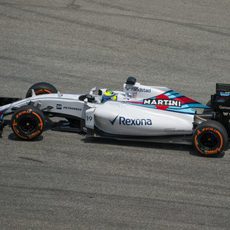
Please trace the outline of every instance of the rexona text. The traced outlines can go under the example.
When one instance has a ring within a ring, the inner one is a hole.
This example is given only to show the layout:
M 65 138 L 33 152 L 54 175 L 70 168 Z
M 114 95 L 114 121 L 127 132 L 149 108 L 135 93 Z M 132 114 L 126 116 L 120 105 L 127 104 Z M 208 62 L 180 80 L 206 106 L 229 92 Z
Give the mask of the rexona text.
M 119 123 L 120 125 L 131 126 L 151 126 L 152 124 L 152 120 L 150 119 L 136 119 L 121 117 L 119 117 Z

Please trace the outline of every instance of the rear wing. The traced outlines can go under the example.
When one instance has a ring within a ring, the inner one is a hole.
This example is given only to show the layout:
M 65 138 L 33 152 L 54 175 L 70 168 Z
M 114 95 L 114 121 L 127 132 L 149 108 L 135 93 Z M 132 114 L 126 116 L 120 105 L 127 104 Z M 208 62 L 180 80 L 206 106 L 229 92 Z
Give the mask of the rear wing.
M 213 109 L 216 110 L 221 110 L 223 112 L 230 112 L 230 84 L 217 83 L 216 86 L 216 92 L 215 94 L 211 96 L 211 104 Z

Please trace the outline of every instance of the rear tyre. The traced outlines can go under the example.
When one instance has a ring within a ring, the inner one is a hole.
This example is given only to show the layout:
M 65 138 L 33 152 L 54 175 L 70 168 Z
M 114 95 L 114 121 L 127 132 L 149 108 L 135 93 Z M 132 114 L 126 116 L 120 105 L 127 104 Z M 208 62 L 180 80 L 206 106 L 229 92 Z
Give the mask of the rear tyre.
M 44 129 L 45 123 L 45 118 L 43 112 L 38 109 L 32 106 L 24 106 L 17 110 L 16 110 L 12 117 L 11 122 L 11 126 L 13 131 L 16 136 L 17 137 L 23 140 L 27 140 L 30 141 L 35 139 L 39 137 L 42 133 Z
M 27 98 L 31 97 L 32 95 L 32 90 L 34 90 L 35 94 L 38 95 L 47 94 L 56 93 L 58 92 L 56 88 L 51 84 L 46 82 L 41 82 L 37 83 L 31 86 L 27 92 L 26 97 Z
M 204 156 L 217 155 L 221 154 L 228 146 L 228 135 L 226 130 L 224 126 L 218 122 L 211 120 L 204 122 L 197 127 L 193 135 L 193 145 L 196 151 L 200 154 Z

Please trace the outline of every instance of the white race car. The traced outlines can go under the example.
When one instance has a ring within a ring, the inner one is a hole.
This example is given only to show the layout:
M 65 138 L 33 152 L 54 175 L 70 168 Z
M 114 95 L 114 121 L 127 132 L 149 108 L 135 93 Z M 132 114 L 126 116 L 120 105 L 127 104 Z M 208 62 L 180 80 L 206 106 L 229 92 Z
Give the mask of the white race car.
M 230 84 L 217 84 L 216 94 L 211 96 L 211 100 L 208 105 L 204 105 L 173 90 L 166 87 L 150 86 L 145 86 L 138 83 L 134 77 L 129 77 L 123 87 L 123 91 L 113 91 L 106 89 L 98 89 L 94 88 L 87 94 L 61 94 L 55 87 L 48 83 L 41 82 L 33 85 L 28 91 L 25 99 L 0 97 L 0 129 L 2 134 L 3 128 L 6 124 L 4 117 L 13 114 L 10 123 L 13 131 L 17 138 L 25 140 L 33 140 L 41 135 L 45 128 L 48 127 L 55 130 L 77 132 L 85 133 L 88 136 L 100 137 L 126 140 L 191 144 L 195 147 L 196 151 L 203 155 L 216 155 L 220 154 L 227 148 L 230 134 L 229 122 L 230 118 Z M 65 121 L 56 122 L 52 121 L 53 117 L 65 118 Z M 202 113 L 197 112 L 202 109 Z

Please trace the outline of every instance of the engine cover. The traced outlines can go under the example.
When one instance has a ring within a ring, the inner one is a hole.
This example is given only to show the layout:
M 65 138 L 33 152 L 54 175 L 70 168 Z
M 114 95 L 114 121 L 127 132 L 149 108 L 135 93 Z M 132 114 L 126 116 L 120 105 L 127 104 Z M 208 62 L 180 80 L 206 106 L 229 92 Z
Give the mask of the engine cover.
M 192 134 L 193 127 L 194 115 L 177 113 L 173 112 L 165 111 L 154 109 L 146 108 L 135 105 L 131 105 L 127 103 L 123 102 L 109 101 L 101 105 L 96 108 L 94 116 L 96 128 L 106 133 L 111 134 L 133 136 L 152 136 L 169 135 L 173 135 Z

